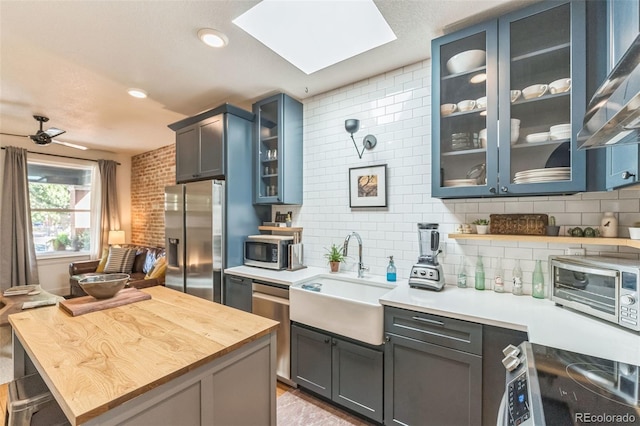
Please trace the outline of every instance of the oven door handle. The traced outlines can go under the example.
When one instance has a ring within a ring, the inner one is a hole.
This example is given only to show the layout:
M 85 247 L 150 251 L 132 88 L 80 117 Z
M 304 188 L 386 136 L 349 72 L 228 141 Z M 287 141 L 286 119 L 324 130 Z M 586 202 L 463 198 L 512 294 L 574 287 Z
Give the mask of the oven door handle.
M 506 406 L 507 394 L 507 390 L 505 390 L 500 403 L 498 412 L 497 417 L 497 421 L 496 426 L 507 426 L 508 424 L 507 411 Z
M 558 260 L 552 260 L 552 265 L 562 269 L 568 270 L 574 272 L 578 272 L 597 275 L 612 277 L 619 277 L 619 271 L 604 268 L 583 266 L 583 264 L 579 264 L 571 260 L 564 259 L 560 261 Z

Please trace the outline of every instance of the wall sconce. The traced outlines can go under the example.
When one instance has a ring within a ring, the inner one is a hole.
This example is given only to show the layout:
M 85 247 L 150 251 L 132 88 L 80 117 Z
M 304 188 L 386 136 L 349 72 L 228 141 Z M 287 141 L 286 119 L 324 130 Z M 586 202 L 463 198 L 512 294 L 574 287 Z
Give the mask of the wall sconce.
M 120 245 L 125 244 L 125 231 L 119 230 L 111 230 L 108 234 L 108 245 L 119 247 Z
M 356 119 L 346 119 L 345 122 L 345 129 L 350 135 L 359 157 L 361 159 L 365 149 L 369 150 L 373 149 L 377 145 L 377 141 L 376 137 L 370 134 L 365 136 L 363 140 L 363 147 L 361 152 L 353 136 L 359 129 L 360 122 Z

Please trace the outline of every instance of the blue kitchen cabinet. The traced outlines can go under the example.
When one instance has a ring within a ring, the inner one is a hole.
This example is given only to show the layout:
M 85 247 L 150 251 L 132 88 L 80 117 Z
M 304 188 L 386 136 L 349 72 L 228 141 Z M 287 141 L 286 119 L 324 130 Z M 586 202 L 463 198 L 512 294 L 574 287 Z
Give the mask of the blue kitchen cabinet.
M 384 319 L 385 339 L 384 425 L 482 425 L 482 349 L 483 329 L 482 325 L 439 316 L 386 306 Z
M 176 183 L 181 183 L 225 177 L 229 179 L 234 173 L 228 165 L 233 164 L 236 168 L 244 163 L 245 153 L 250 147 L 250 129 L 254 114 L 229 104 L 223 104 L 218 107 L 184 119 L 167 126 L 176 132 Z
M 303 198 L 302 182 L 303 176 L 303 107 L 301 103 L 285 94 L 281 93 L 262 100 L 253 105 L 253 111 L 255 116 L 254 129 L 255 149 L 254 153 L 256 166 L 255 179 L 254 200 L 255 204 L 288 204 L 301 205 Z
M 534 195 L 578 192 L 586 189 L 586 153 L 577 150 L 576 136 L 581 127 L 586 105 L 586 4 L 581 1 L 566 2 L 542 2 L 495 19 L 442 37 L 432 41 L 432 196 L 442 198 L 457 198 Z M 460 62 L 460 56 L 474 50 L 485 51 L 484 60 Z M 557 82 L 571 78 L 570 86 L 561 87 Z M 535 85 L 541 86 L 539 91 L 523 90 Z M 564 130 L 551 127 L 565 124 Z
M 610 26 L 608 33 L 609 39 L 608 71 L 610 72 L 640 32 L 640 3 L 636 0 L 608 0 L 607 5 L 608 22 Z M 606 148 L 606 189 L 615 189 L 629 185 L 638 183 L 640 168 L 640 145 L 634 144 Z
M 383 352 L 381 348 L 362 343 L 321 330 L 311 328 L 294 322 L 291 326 L 291 362 L 292 380 L 302 387 L 328 399 L 350 410 L 380 423 L 383 419 Z

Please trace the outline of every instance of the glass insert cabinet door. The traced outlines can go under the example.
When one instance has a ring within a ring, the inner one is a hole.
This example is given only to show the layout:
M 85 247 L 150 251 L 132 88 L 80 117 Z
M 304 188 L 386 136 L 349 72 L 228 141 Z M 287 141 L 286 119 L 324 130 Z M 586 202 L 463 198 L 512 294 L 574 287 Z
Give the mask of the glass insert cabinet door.
M 536 8 L 534 14 L 530 10 L 509 15 L 500 21 L 499 32 L 508 33 L 509 37 L 500 39 L 499 72 L 501 83 L 508 84 L 509 90 L 500 91 L 499 133 L 510 149 L 500 150 L 499 179 L 499 193 L 539 193 L 572 192 L 584 190 L 586 185 L 584 152 L 576 150 L 576 136 L 581 127 L 585 106 L 585 77 L 586 71 L 584 2 L 574 2 Z
M 476 196 L 488 195 L 496 191 L 497 177 L 497 98 L 497 24 L 495 21 L 485 25 L 476 26 L 436 40 L 432 43 L 433 76 L 432 89 L 434 107 L 432 111 L 432 195 L 449 197 Z
M 283 153 L 280 152 L 278 119 L 280 115 L 280 103 L 275 100 L 272 102 L 264 103 L 259 106 L 256 118 L 259 124 L 258 135 L 258 147 L 257 151 L 258 159 L 258 175 L 257 196 L 261 199 L 278 199 L 280 189 L 279 180 L 279 159 Z
M 586 22 L 584 2 L 542 2 L 434 40 L 432 44 L 432 196 L 444 198 L 482 197 L 568 193 L 586 190 L 585 153 L 577 150 L 576 136 L 582 124 L 586 101 Z

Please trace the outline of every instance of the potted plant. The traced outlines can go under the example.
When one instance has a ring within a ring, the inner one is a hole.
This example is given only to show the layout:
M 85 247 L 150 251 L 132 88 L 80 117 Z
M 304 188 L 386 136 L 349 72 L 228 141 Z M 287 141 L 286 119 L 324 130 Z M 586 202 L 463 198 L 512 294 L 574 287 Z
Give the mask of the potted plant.
M 559 234 L 560 226 L 556 226 L 556 221 L 554 216 L 550 216 L 549 219 L 548 224 L 546 227 L 546 234 L 549 236 L 558 236 Z
M 489 222 L 489 220 L 485 219 L 477 219 L 472 222 L 476 227 L 477 234 L 487 234 Z
M 324 249 L 328 251 L 324 256 L 326 257 L 330 265 L 331 272 L 338 272 L 341 261 L 342 263 L 345 259 L 345 256 L 343 254 L 343 248 L 340 246 L 335 245 L 337 244 L 332 244 L 330 249 Z
M 67 234 L 66 233 L 62 233 L 57 235 L 54 239 L 50 240 L 53 246 L 54 250 L 59 251 L 63 251 L 67 249 L 65 248 L 71 244 L 71 240 Z

